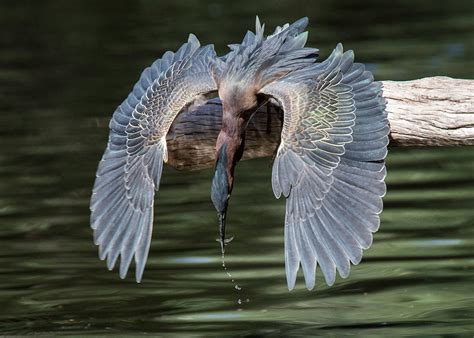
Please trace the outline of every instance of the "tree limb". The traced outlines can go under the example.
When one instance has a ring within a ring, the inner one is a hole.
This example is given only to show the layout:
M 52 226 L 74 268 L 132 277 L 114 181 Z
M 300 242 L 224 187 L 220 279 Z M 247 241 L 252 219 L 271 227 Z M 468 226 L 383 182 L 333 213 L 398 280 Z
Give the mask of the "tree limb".
M 429 146 L 474 145 L 474 80 L 453 79 L 446 77 L 430 77 L 411 81 L 383 81 L 383 89 L 387 104 L 388 115 L 391 128 L 390 145 L 403 146 Z M 176 168 L 193 170 L 212 166 L 214 162 L 215 142 L 221 126 L 222 109 L 219 100 L 210 100 L 206 105 L 181 113 L 173 124 L 167 137 L 168 151 L 168 163 Z M 250 122 L 246 134 L 244 159 L 272 156 L 279 143 L 281 126 L 280 113 L 269 105 L 265 105 L 259 109 Z

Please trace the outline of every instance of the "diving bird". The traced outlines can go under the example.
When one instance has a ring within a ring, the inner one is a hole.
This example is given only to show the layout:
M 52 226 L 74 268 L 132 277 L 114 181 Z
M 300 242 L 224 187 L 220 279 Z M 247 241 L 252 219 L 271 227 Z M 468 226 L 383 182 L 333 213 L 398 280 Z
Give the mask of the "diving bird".
M 318 49 L 306 47 L 308 18 L 277 28 L 267 37 L 257 16 L 255 32 L 247 32 L 241 43 L 229 45 L 230 50 L 226 55 L 217 56 L 212 45 L 202 46 L 194 35 L 174 53 L 169 51 L 144 70 L 129 96 L 118 106 L 111 119 L 108 145 L 99 164 L 90 205 L 94 239 L 99 248 L 100 259 L 107 259 L 107 268 L 112 269 L 120 255 L 120 277 L 125 278 L 133 257 L 136 265 L 136 281 L 141 281 L 150 246 L 152 233 L 154 194 L 159 188 L 163 165 L 167 160 L 166 136 L 172 123 L 180 113 L 212 97 L 218 97 L 222 104 L 222 127 L 216 141 L 215 170 L 211 185 L 211 199 L 218 213 L 219 237 L 222 253 L 228 240 L 225 236 L 226 214 L 234 183 L 234 170 L 244 151 L 246 127 L 260 106 L 267 103 L 282 113 L 281 140 L 274 158 L 271 182 L 275 197 L 286 197 L 286 215 L 284 225 L 285 266 L 288 289 L 294 289 L 298 269 L 301 264 L 307 288 L 314 289 L 316 266 L 321 270 L 327 284 L 333 285 L 337 270 L 342 278 L 348 277 L 351 264 L 359 264 L 363 251 L 372 245 L 372 233 L 379 229 L 383 197 L 386 191 L 384 180 L 389 128 L 381 85 L 361 63 L 354 63 L 354 53 L 338 44 L 330 56 L 322 62 L 317 62 Z

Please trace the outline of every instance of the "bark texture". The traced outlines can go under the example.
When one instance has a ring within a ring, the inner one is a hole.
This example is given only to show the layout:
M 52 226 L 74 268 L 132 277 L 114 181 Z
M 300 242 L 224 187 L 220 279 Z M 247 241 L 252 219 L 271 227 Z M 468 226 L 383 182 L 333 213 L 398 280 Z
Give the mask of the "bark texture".
M 474 145 L 474 81 L 448 78 L 449 77 L 431 77 L 418 80 L 401 82 L 383 81 L 384 95 L 387 100 L 387 107 L 391 129 L 391 144 L 402 146 L 433 146 Z
M 383 81 L 384 96 L 387 101 L 387 108 L 391 131 L 390 135 L 391 145 L 402 146 L 433 146 L 474 145 L 474 80 L 453 79 L 446 77 L 431 77 L 412 81 Z M 167 137 L 168 151 L 168 163 L 175 168 L 193 170 L 212 166 L 214 162 L 215 143 L 221 126 L 222 109 L 219 100 L 209 100 L 206 105 L 181 113 L 174 122 Z M 270 105 L 264 105 L 259 109 L 250 122 L 246 134 L 244 159 L 272 156 L 279 145 L 281 125 L 281 112 Z

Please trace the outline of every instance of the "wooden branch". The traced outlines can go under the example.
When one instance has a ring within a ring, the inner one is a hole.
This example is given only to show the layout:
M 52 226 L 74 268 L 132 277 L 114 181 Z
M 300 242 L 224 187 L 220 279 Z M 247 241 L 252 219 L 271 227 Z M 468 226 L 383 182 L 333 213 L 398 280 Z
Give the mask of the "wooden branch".
M 418 80 L 401 82 L 391 81 L 383 81 L 384 95 L 387 100 L 387 108 L 391 129 L 391 144 L 402 146 L 435 146 L 474 145 L 474 80 L 464 80 L 445 77 L 431 77 Z
M 391 145 L 402 146 L 429 146 L 474 145 L 474 80 L 464 80 L 445 77 L 432 77 L 417 80 L 400 82 L 392 81 L 383 81 L 384 96 L 387 100 L 387 108 L 391 131 L 390 137 Z M 181 113 L 173 124 L 167 137 L 169 164 L 176 168 L 193 170 L 212 166 L 214 162 L 215 142 L 221 126 L 222 109 L 219 100 L 210 100 L 206 105 Z M 272 156 L 278 146 L 281 127 L 280 113 L 269 106 L 262 106 L 250 122 L 246 134 L 244 159 Z

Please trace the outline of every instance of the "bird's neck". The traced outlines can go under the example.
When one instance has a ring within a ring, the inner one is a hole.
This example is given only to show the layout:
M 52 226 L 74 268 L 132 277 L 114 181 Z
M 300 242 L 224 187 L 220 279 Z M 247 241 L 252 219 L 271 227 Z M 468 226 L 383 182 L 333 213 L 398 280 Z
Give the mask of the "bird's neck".
M 229 190 L 232 190 L 234 179 L 234 169 L 237 163 L 242 157 L 244 149 L 245 137 L 245 130 L 247 122 L 244 118 L 235 116 L 226 116 L 224 113 L 222 128 L 217 139 L 216 150 L 216 155 L 224 144 L 226 144 L 226 168 L 229 184 Z
M 245 134 L 245 130 L 247 125 L 247 120 L 243 115 L 239 115 L 227 112 L 224 111 L 223 116 L 222 124 L 221 133 L 224 133 L 226 137 L 231 138 L 243 138 Z

